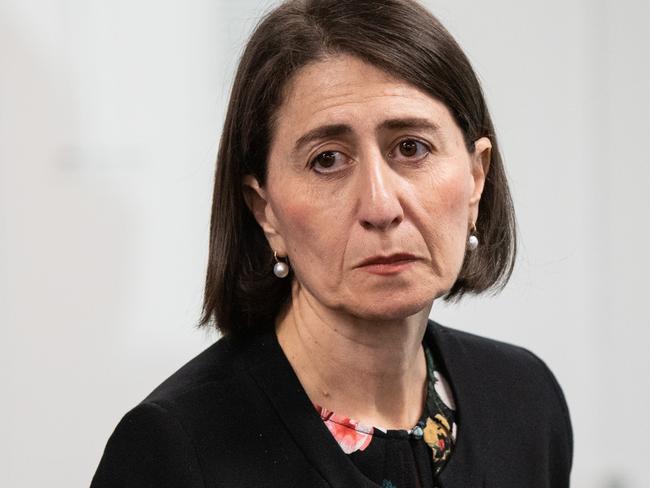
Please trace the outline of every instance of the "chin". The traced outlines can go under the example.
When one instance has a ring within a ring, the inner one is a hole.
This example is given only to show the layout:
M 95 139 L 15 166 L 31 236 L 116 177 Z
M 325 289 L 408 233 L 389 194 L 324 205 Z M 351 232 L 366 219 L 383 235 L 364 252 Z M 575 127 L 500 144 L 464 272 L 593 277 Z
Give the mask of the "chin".
M 403 319 L 419 313 L 424 309 L 430 306 L 433 301 L 434 297 L 430 296 L 416 300 L 412 296 L 406 299 L 393 298 L 361 303 L 356 303 L 351 306 L 346 307 L 347 313 L 364 320 L 375 321 L 390 321 Z

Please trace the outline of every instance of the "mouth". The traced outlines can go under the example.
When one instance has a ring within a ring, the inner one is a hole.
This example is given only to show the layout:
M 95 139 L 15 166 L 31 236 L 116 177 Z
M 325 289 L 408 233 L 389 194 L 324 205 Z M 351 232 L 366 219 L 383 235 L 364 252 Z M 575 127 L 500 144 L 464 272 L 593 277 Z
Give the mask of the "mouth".
M 401 271 L 417 260 L 416 256 L 406 253 L 397 253 L 385 256 L 373 256 L 361 262 L 358 267 L 375 274 L 393 274 Z

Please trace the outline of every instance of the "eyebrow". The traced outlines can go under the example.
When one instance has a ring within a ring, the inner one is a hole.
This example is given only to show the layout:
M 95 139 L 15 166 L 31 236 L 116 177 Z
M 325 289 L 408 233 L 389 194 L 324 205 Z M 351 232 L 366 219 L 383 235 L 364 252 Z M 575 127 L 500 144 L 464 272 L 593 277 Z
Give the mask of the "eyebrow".
M 294 146 L 293 152 L 296 153 L 305 145 L 316 140 L 349 135 L 354 132 L 351 126 L 346 124 L 329 124 L 317 127 L 309 131 L 300 137 L 296 142 Z M 405 129 L 438 131 L 441 127 L 427 118 L 397 118 L 395 119 L 387 119 L 377 126 L 376 132 L 384 130 L 400 130 Z

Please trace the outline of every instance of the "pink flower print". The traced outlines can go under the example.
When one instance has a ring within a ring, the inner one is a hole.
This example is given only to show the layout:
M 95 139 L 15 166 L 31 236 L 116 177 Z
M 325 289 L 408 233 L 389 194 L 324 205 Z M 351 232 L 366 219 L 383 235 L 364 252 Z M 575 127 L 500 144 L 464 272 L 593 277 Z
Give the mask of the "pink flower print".
M 373 428 L 364 425 L 355 420 L 342 416 L 336 414 L 331 411 L 316 405 L 315 406 L 326 426 L 345 453 L 350 454 L 358 450 L 362 451 L 366 449 L 372 440 Z

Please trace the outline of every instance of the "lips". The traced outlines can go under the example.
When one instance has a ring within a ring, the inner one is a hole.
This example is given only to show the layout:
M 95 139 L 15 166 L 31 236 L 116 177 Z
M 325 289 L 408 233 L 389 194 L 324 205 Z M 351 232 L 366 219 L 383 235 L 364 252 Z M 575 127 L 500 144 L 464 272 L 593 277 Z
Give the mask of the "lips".
M 391 255 L 383 256 L 380 255 L 371 257 L 361 262 L 358 267 L 361 267 L 370 265 L 387 264 L 394 264 L 407 261 L 411 261 L 416 259 L 416 257 L 410 254 L 406 253 L 396 253 Z

